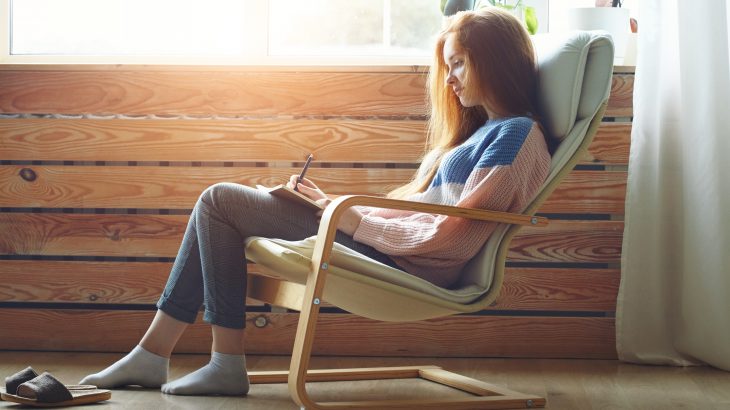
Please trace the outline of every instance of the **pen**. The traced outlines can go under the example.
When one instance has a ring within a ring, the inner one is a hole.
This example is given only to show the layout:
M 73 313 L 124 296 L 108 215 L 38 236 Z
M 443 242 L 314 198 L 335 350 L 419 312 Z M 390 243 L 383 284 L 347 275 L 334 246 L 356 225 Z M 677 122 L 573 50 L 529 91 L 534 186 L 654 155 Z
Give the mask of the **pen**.
M 309 154 L 309 155 L 301 172 L 298 178 L 297 179 L 297 184 L 301 183 L 303 180 L 307 170 L 310 165 L 313 158 L 313 154 Z M 293 190 L 298 191 L 297 186 L 295 186 Z

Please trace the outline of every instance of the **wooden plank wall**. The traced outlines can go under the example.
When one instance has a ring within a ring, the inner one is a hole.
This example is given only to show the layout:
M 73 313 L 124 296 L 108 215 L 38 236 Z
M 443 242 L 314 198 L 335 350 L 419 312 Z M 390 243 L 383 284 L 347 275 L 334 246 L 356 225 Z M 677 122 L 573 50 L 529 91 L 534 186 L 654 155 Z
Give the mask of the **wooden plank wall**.
M 128 351 L 138 340 L 150 321 L 196 197 L 205 187 L 219 181 L 273 185 L 295 172 L 311 151 L 318 159 L 309 174 L 329 193 L 379 193 L 405 181 L 411 175 L 423 145 L 426 114 L 423 67 L 274 68 L 102 66 L 7 66 L 0 68 L 0 318 L 0 349 L 91 351 Z M 494 306 L 481 313 L 406 324 L 378 323 L 325 307 L 314 354 L 351 355 L 614 358 L 614 304 L 618 288 L 626 176 L 632 112 L 633 68 L 616 67 L 608 112 L 589 154 L 539 212 L 553 220 L 547 229 L 524 229 L 513 242 L 503 292 Z M 246 342 L 250 353 L 287 354 L 292 347 L 297 315 L 250 301 Z M 210 333 L 206 325 L 199 322 L 189 328 L 179 345 L 177 352 L 209 352 Z

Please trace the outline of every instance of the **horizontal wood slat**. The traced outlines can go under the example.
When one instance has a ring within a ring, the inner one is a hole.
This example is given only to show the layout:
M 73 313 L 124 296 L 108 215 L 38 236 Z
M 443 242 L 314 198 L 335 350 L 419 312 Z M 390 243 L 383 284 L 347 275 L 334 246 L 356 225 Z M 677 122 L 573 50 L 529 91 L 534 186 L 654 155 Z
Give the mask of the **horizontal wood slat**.
M 17 213 L 0 213 L 0 254 L 37 255 L 98 256 L 157 257 L 174 257 L 180 245 L 189 216 L 152 215 L 129 215 L 65 214 L 41 213 L 37 214 Z
M 593 141 L 589 147 L 587 156 L 581 163 L 591 163 L 605 165 L 624 165 L 628 164 L 629 154 L 629 149 L 631 141 L 632 123 L 618 123 L 603 122 L 598 129 Z
M 128 167 L 106 166 L 42 166 L 0 165 L 0 207 L 85 208 L 191 209 L 204 189 L 218 182 L 233 182 L 250 186 L 273 186 L 288 180 L 289 176 L 299 172 L 298 168 L 236 167 L 158 167 L 136 166 Z M 623 213 L 626 184 L 626 172 L 574 171 L 560 185 L 539 211 L 547 213 Z M 390 169 L 384 168 L 348 169 L 311 168 L 308 174 L 324 191 L 334 195 L 351 194 L 364 194 L 381 195 L 409 180 L 415 171 L 411 169 Z M 34 179 L 28 177 L 29 169 L 34 173 Z
M 231 71 L 162 72 L 141 70 L 129 71 L 4 71 L 0 77 L 0 111 L 8 113 L 61 113 L 65 114 L 108 113 L 131 115 L 218 115 L 241 116 L 316 115 L 423 115 L 425 111 L 424 73 L 283 72 Z
M 0 160 L 26 161 L 301 161 L 310 153 L 314 153 L 317 162 L 417 163 L 425 143 L 425 121 L 403 120 L 334 120 L 298 119 L 242 120 L 137 120 L 43 119 L 5 119 L 0 122 Z M 600 127 L 587 156 L 581 163 L 609 165 L 628 164 L 631 124 L 603 122 Z
M 634 78 L 634 74 L 614 74 L 613 76 L 610 94 L 607 109 L 605 113 L 605 117 L 629 117 L 633 116 L 633 98 Z
M 408 323 L 378 322 L 345 314 L 322 314 L 317 329 L 313 352 L 317 355 L 372 355 L 377 356 L 508 357 L 616 359 L 614 321 L 609 318 L 580 318 L 458 316 Z M 0 309 L 0 334 L 0 349 L 91 351 L 127 352 L 136 344 L 151 321 L 154 312 L 138 311 L 110 311 L 15 309 Z M 249 314 L 246 335 L 247 354 L 290 354 L 298 318 L 297 313 L 273 314 Z M 188 328 L 176 348 L 177 353 L 210 353 L 210 331 L 208 326 L 199 322 Z M 262 329 L 249 322 L 262 315 L 268 323 Z
M 2 260 L 0 264 L 0 301 L 7 302 L 91 303 L 112 304 L 151 304 L 158 300 L 173 263 L 163 262 L 99 262 L 24 260 Z
M 274 186 L 288 181 L 289 177 L 300 172 L 299 168 L 240 167 L 128 167 L 106 166 L 102 167 L 86 166 L 14 166 L 0 166 L 0 206 L 11 207 L 121 208 L 148 208 L 191 209 L 203 190 L 218 182 L 232 182 L 254 187 L 258 184 L 265 186 Z M 311 167 L 306 176 L 316 181 L 321 188 L 332 195 L 386 193 L 390 188 L 406 183 L 415 172 L 411 169 L 387 169 L 383 168 L 363 169 L 342 168 L 337 170 Z M 21 174 L 30 168 L 37 178 L 30 182 L 23 179 Z
M 543 205 L 538 209 L 538 213 L 591 214 L 624 214 L 626 192 L 627 172 L 615 171 L 572 171 L 558 186 Z
M 318 162 L 357 162 L 376 163 L 380 162 L 417 163 L 425 143 L 425 121 L 401 120 L 323 120 L 309 119 L 287 120 L 118 120 L 59 119 L 6 119 L 0 122 L 0 159 L 19 161 L 292 161 L 300 161 L 312 152 Z M 612 165 L 628 163 L 631 123 L 602 123 L 583 163 Z
M 620 269 L 552 268 L 523 268 L 507 267 L 501 292 L 494 305 L 490 309 L 516 310 L 579 311 L 614 311 L 616 306 L 616 299 L 620 278 Z
M 147 257 L 175 257 L 179 246 L 189 217 L 182 215 L 136 215 L 25 213 L 0 213 L 0 255 L 41 255 L 94 256 Z M 623 222 L 613 221 L 567 221 L 553 220 L 546 228 L 523 228 L 513 240 L 507 261 L 583 262 L 612 263 L 620 261 Z
M 520 230 L 512 241 L 508 255 L 507 262 L 574 262 L 597 263 L 620 263 L 621 250 L 624 224 L 618 221 L 557 221 L 553 220 L 547 227 L 541 228 L 526 227 Z
M 7 260 L 0 262 L 0 302 L 82 303 L 115 304 L 156 304 L 173 263 L 165 262 L 95 262 L 73 261 Z M 490 310 L 602 311 L 614 311 L 620 271 L 613 269 L 507 268 L 504 285 L 499 297 Z M 249 272 L 256 272 L 256 266 L 250 263 Z M 248 300 L 249 305 L 259 305 L 258 301 Z
M 148 120 L 30 119 L 7 119 L 0 122 L 0 160 L 120 161 L 302 161 L 312 152 L 317 162 L 382 162 L 411 163 L 418 162 L 425 145 L 425 121 L 401 120 L 350 120 L 346 119 L 328 120 L 305 119 L 193 120 Z
M 374 115 L 407 116 L 427 114 L 425 92 L 426 75 L 422 73 L 381 72 L 371 73 L 327 71 L 317 72 L 274 71 L 266 72 L 240 71 L 171 71 L 137 70 L 131 71 L 73 70 L 4 70 L 0 76 L 0 112 L 11 113 L 112 114 L 137 115 L 203 115 L 260 116 L 300 115 L 361 116 Z M 614 74 L 607 116 L 632 116 L 633 74 Z

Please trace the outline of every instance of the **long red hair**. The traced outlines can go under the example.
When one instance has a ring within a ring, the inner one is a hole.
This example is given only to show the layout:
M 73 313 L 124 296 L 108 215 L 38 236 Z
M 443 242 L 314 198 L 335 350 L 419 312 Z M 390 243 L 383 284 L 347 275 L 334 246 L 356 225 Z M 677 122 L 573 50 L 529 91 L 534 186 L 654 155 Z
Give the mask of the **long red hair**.
M 490 109 L 501 117 L 526 116 L 537 119 L 537 73 L 535 53 L 529 34 L 520 22 L 508 12 L 498 7 L 487 7 L 477 11 L 459 12 L 448 19 L 444 28 L 437 37 L 433 59 L 428 76 L 428 85 L 430 112 L 426 152 L 434 152 L 435 160 L 422 164 L 422 169 L 415 175 L 424 175 L 389 193 L 389 197 L 403 198 L 426 189 L 435 175 L 443 155 L 450 149 L 461 144 L 489 119 L 484 106 L 463 107 L 452 90 L 446 83 L 448 69 L 443 55 L 444 45 L 448 37 L 452 35 L 466 53 L 466 73 L 464 86 L 478 91 L 482 100 Z

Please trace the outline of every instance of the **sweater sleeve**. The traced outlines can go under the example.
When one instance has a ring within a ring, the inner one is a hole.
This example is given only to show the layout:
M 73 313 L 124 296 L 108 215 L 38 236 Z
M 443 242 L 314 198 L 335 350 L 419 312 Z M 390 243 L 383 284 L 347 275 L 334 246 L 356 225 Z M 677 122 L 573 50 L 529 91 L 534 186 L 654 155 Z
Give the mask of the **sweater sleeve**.
M 512 138 L 500 139 L 503 134 L 509 136 L 510 132 L 503 132 L 483 151 L 476 167 L 470 173 L 455 206 L 513 212 L 523 210 L 525 196 L 523 192 L 527 188 L 524 183 L 535 177 L 540 178 L 538 185 L 542 183 L 546 174 L 542 169 L 538 174 L 545 175 L 534 175 L 535 165 L 546 162 L 539 156 L 548 155 L 544 145 L 544 141 L 538 127 L 532 125 L 527 136 L 524 131 L 517 141 Z M 393 216 L 387 213 L 379 214 L 378 209 L 365 214 L 354 236 L 355 240 L 369 245 L 384 253 L 394 256 L 423 255 L 427 253 L 433 257 L 439 257 L 442 252 L 446 258 L 456 245 L 472 248 L 473 244 L 464 244 L 464 237 L 480 242 L 475 246 L 480 247 L 497 224 L 488 222 L 474 221 L 463 218 L 423 213 L 414 213 L 402 216 Z
M 468 230 L 468 225 L 487 224 L 483 222 L 470 221 L 464 218 L 424 213 L 416 213 L 403 217 L 386 218 L 373 213 L 364 215 L 354 236 L 355 240 L 369 245 L 386 254 L 395 256 L 414 255 L 434 252 L 445 243 L 459 240 Z M 488 171 L 487 175 L 482 178 L 474 189 L 463 196 L 456 206 L 497 210 L 506 210 L 508 206 L 508 197 L 512 196 L 510 186 L 513 179 L 509 167 L 501 166 Z

